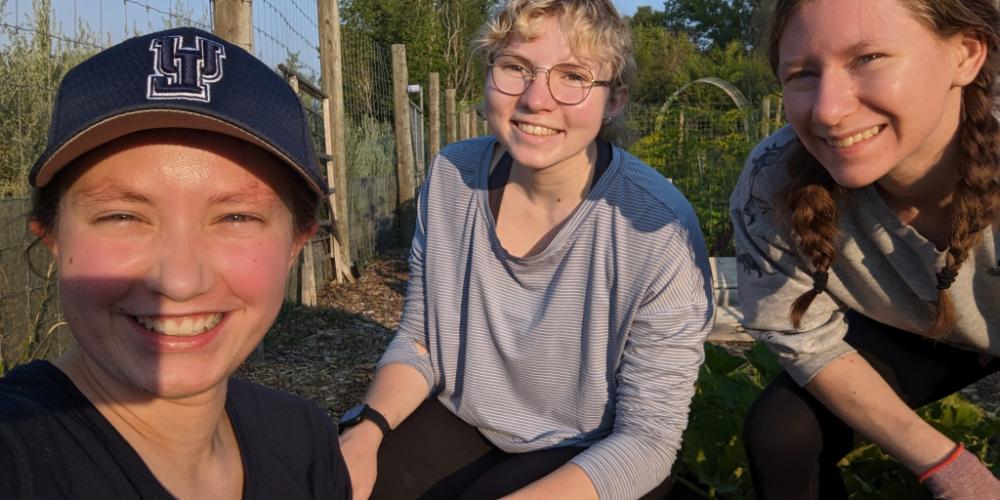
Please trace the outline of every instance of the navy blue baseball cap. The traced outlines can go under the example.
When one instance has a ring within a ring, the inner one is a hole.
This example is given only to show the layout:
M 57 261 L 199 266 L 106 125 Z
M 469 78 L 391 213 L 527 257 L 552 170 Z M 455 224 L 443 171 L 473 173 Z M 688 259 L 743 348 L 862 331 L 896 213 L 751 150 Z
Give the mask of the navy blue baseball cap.
M 132 38 L 111 47 L 82 62 L 67 73 L 61 82 L 53 107 L 46 148 L 30 170 L 29 179 L 32 186 L 41 187 L 49 183 L 60 169 L 90 150 L 131 133 L 152 129 L 171 128 L 195 129 L 225 134 L 253 144 L 271 153 L 300 174 L 315 192 L 326 195 L 327 185 L 321 174 L 301 103 L 291 87 L 276 73 L 248 52 L 210 33 L 195 28 L 183 27 Z

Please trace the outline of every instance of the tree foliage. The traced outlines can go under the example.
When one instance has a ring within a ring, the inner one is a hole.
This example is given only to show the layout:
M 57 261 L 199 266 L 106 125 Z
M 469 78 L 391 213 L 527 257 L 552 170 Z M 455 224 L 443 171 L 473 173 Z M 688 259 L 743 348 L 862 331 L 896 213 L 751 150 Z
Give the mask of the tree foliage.
M 764 18 L 771 0 L 665 0 L 663 14 L 659 17 L 663 26 L 673 31 L 688 33 L 700 48 L 725 47 L 735 41 L 747 50 L 758 44 L 765 22 Z
M 661 26 L 634 22 L 632 28 L 634 44 L 634 56 L 639 70 L 630 88 L 630 100 L 639 103 L 663 103 L 669 96 L 672 91 L 691 81 L 699 60 L 703 57 L 689 37 L 683 33 L 672 32 Z
M 718 36 L 716 41 L 701 40 L 691 34 L 692 16 L 718 12 L 731 17 L 748 8 L 749 2 L 704 1 L 677 0 L 666 2 L 667 11 L 655 11 L 648 7 L 640 8 L 630 20 L 634 41 L 638 74 L 630 89 L 632 103 L 628 124 L 638 139 L 629 147 L 631 152 L 672 180 L 695 207 L 710 251 L 714 255 L 732 255 L 732 232 L 728 214 L 728 199 L 747 155 L 759 138 L 761 115 L 759 107 L 762 98 L 774 92 L 774 79 L 767 62 L 754 47 L 735 37 Z M 694 81 L 707 77 L 722 79 L 737 88 L 747 98 L 749 106 L 741 110 L 725 92 L 711 85 L 692 85 Z M 720 34 L 737 25 L 739 20 L 716 21 Z
M 430 72 L 438 72 L 441 76 L 441 83 L 444 88 L 455 88 L 460 99 L 467 99 L 482 93 L 482 62 L 475 59 L 471 49 L 471 42 L 479 27 L 484 23 L 491 8 L 496 4 L 496 0 L 345 0 L 342 9 L 342 18 L 346 29 L 366 34 L 379 43 L 390 44 L 402 43 L 407 45 L 407 63 L 410 82 L 426 83 Z

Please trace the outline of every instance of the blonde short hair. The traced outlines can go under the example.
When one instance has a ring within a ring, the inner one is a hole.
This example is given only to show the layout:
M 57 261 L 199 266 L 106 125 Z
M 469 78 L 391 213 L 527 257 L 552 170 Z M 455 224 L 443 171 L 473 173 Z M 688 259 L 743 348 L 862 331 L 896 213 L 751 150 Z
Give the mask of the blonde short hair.
M 499 5 L 491 17 L 480 30 L 474 47 L 488 62 L 516 37 L 531 40 L 538 36 L 537 21 L 544 17 L 555 16 L 572 28 L 569 35 L 575 50 L 585 57 L 597 59 L 611 68 L 611 80 L 615 87 L 628 87 L 636 72 L 631 31 L 618 13 L 610 0 L 506 0 Z M 603 125 L 600 137 L 620 143 L 624 133 L 620 116 L 611 123 Z
M 611 80 L 620 85 L 627 85 L 635 73 L 631 32 L 609 0 L 508 0 L 499 6 L 489 21 L 481 28 L 476 47 L 488 60 L 509 44 L 515 36 L 530 40 L 538 36 L 537 21 L 543 17 L 554 16 L 559 17 L 573 28 L 570 42 L 585 56 L 597 58 L 610 65 L 612 72 Z

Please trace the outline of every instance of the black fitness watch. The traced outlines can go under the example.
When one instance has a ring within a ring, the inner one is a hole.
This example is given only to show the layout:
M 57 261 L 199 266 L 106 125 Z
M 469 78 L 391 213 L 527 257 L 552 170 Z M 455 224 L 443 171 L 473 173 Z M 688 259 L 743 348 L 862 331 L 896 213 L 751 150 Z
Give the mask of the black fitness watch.
M 383 443 L 387 439 L 392 429 L 383 415 L 366 404 L 360 404 L 346 411 L 340 419 L 338 429 L 340 433 L 351 427 L 360 423 L 366 419 L 374 423 L 381 430 Z

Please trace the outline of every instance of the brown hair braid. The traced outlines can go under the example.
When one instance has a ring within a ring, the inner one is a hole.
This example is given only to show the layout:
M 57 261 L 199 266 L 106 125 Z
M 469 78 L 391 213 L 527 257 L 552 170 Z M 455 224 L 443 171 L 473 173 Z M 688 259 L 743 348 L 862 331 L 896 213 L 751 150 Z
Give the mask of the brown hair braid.
M 800 144 L 790 158 L 788 165 L 792 181 L 782 192 L 790 230 L 801 255 L 809 260 L 813 269 L 814 286 L 794 301 L 791 310 L 791 319 L 795 328 L 799 328 L 803 316 L 817 295 L 825 291 L 828 272 L 837 252 L 834 244 L 838 235 L 839 210 L 837 202 L 843 190 L 811 154 Z
M 948 211 L 951 229 L 945 266 L 936 274 L 939 292 L 936 318 L 924 335 L 938 339 L 951 333 L 955 322 L 954 306 L 947 291 L 972 248 L 978 243 L 984 230 L 996 221 L 1000 213 L 1000 94 L 996 80 L 1000 71 L 1000 11 L 995 0 L 910 0 L 902 3 L 941 38 L 964 33 L 983 40 L 987 49 L 987 59 L 973 82 L 962 89 L 962 122 L 958 130 L 960 178 L 957 182 Z M 791 233 L 800 253 L 813 267 L 814 288 L 796 299 L 791 308 L 790 315 L 794 327 L 799 328 L 802 317 L 815 297 L 825 289 L 827 274 L 836 252 L 833 242 L 836 237 L 838 213 L 836 199 L 841 190 L 814 157 L 801 147 L 788 162 L 792 180 L 784 190 Z M 777 0 L 768 39 L 770 64 L 776 71 L 781 33 L 789 18 L 806 0 Z

